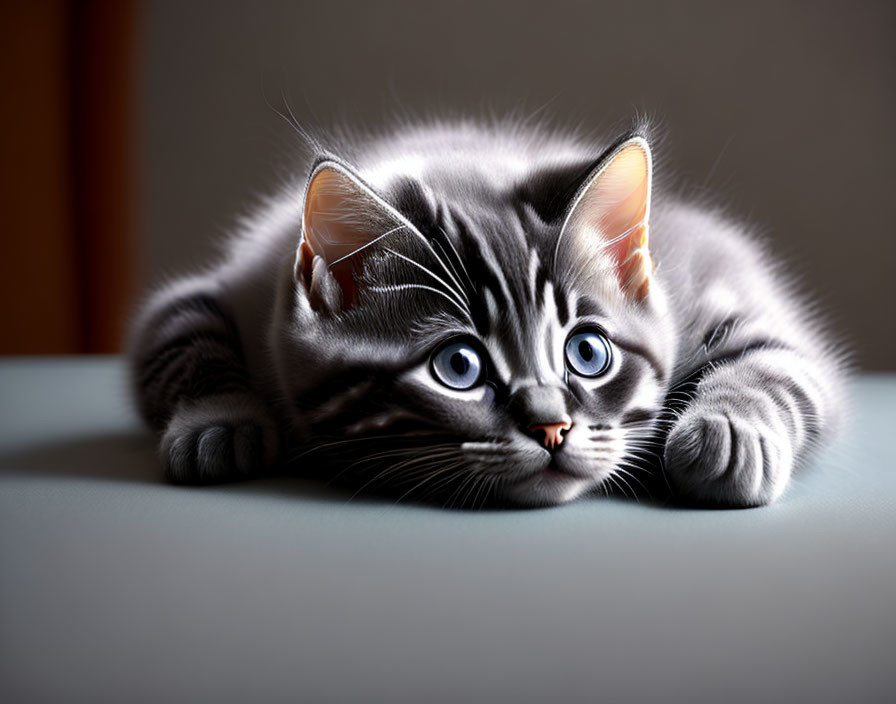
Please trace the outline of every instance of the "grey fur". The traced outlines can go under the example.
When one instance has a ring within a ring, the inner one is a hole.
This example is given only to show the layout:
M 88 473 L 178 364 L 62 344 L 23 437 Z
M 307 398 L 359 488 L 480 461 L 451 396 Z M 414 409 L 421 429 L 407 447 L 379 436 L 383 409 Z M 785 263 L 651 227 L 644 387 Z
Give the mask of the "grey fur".
M 681 499 L 714 505 L 755 506 L 780 498 L 793 471 L 838 423 L 844 373 L 838 350 L 786 283 L 773 259 L 740 226 L 714 211 L 654 193 L 649 242 L 657 267 L 647 300 L 627 300 L 588 243 L 558 241 L 570 199 L 609 146 L 534 128 L 459 123 L 404 127 L 392 135 L 340 144 L 337 158 L 410 223 L 365 249 L 360 304 L 342 311 L 339 292 L 322 261 L 314 261 L 310 292 L 295 275 L 303 208 L 301 183 L 293 183 L 242 226 L 222 262 L 195 276 L 161 289 L 144 306 L 134 328 L 131 356 L 136 392 L 143 415 L 162 435 L 161 452 L 168 476 L 175 481 L 214 481 L 262 474 L 277 465 L 345 481 L 357 489 L 386 489 L 398 496 L 469 507 L 495 501 L 517 505 L 551 505 L 591 492 L 629 489 L 648 479 L 646 469 L 662 475 Z M 449 335 L 464 330 L 481 341 L 490 354 L 496 382 L 471 397 L 451 394 L 427 377 L 429 354 Z M 580 318 L 596 321 L 608 332 L 617 352 L 611 375 L 590 385 L 557 368 L 555 352 Z M 576 420 L 562 447 L 563 478 L 545 472 L 551 454 L 524 431 L 525 426 L 567 413 Z M 386 231 L 382 212 L 370 220 Z

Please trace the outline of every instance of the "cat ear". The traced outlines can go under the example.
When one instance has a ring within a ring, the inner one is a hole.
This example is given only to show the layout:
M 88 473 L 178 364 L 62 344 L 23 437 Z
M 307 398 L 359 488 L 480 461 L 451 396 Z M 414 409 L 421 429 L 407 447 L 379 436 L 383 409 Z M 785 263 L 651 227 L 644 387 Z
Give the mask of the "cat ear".
M 334 161 L 324 161 L 314 168 L 305 192 L 301 243 L 296 258 L 296 279 L 306 287 L 312 308 L 336 313 L 357 303 L 359 291 L 359 278 L 362 272 L 362 253 L 378 240 L 405 229 L 413 231 L 413 227 L 408 221 L 344 166 Z
M 642 137 L 634 137 L 622 143 L 610 152 L 586 181 L 574 198 L 561 231 L 560 240 L 573 235 L 567 231 L 575 231 L 576 237 L 589 239 L 586 251 L 598 251 L 610 255 L 621 288 L 628 295 L 639 300 L 648 295 L 653 268 L 648 248 L 648 223 L 651 193 L 652 159 L 648 143 Z

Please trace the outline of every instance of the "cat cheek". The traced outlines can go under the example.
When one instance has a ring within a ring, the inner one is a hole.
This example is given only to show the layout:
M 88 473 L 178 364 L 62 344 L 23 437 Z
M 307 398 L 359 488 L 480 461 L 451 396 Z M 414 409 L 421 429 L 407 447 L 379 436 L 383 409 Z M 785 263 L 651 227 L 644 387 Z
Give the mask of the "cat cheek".
M 609 369 L 604 373 L 597 377 L 591 378 L 578 375 L 568 371 L 568 378 L 567 383 L 570 388 L 578 398 L 586 400 L 598 391 L 597 390 L 613 381 L 619 370 L 623 365 L 624 361 L 620 353 L 617 349 L 613 355 Z

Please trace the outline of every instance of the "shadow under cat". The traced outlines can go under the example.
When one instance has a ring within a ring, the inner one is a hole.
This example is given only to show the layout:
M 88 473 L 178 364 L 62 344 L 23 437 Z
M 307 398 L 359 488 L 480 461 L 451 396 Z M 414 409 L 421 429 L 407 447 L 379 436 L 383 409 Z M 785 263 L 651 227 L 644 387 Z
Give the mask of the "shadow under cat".
M 106 433 L 43 444 L 0 454 L 0 476 L 38 476 L 122 482 L 151 485 L 166 485 L 157 456 L 156 441 L 151 434 L 138 431 Z M 408 503 L 427 506 L 441 506 L 463 511 L 503 510 L 508 507 L 486 498 L 472 506 L 462 507 L 454 506 L 444 497 L 425 496 L 420 493 L 383 489 L 374 483 L 360 491 L 354 486 L 342 482 L 329 468 L 317 463 L 299 475 L 291 473 L 282 466 L 266 477 L 240 482 L 231 482 L 208 485 L 180 485 L 178 491 L 210 491 L 257 495 L 294 495 L 342 504 L 351 502 L 393 504 Z M 630 479 L 624 488 L 609 484 L 596 495 L 585 497 L 584 501 L 619 501 L 674 508 L 664 483 L 656 471 L 639 472 L 638 482 Z

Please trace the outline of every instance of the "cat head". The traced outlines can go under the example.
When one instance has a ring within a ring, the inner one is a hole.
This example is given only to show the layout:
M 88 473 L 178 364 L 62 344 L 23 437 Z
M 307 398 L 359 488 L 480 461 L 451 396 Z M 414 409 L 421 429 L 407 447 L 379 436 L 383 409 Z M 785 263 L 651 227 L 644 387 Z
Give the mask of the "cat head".
M 316 445 L 315 460 L 332 477 L 406 497 L 464 506 L 492 500 L 519 505 L 548 505 L 565 502 L 614 480 L 650 433 L 660 408 L 670 371 L 672 347 L 662 292 L 656 284 L 648 239 L 652 189 L 652 157 L 645 138 L 629 134 L 595 160 L 532 165 L 522 177 L 490 179 L 479 170 L 458 165 L 414 176 L 398 173 L 384 186 L 373 188 L 354 170 L 337 159 L 323 158 L 312 169 L 305 192 L 302 233 L 277 325 L 278 372 L 296 435 Z

